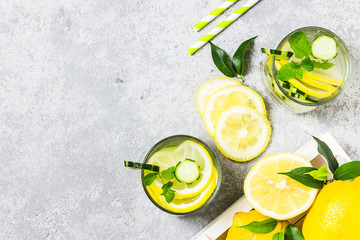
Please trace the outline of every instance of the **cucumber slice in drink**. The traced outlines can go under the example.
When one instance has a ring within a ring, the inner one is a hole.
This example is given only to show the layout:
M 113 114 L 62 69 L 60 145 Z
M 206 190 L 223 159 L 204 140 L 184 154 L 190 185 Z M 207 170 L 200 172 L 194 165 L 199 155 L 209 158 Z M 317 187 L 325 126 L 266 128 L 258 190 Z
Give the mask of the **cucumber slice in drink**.
M 312 54 L 315 58 L 320 59 L 326 61 L 328 60 L 336 57 L 338 53 L 337 50 L 337 44 L 333 37 L 328 36 L 326 35 L 322 35 L 315 39 L 312 44 Z
M 187 159 L 183 161 L 178 163 L 176 167 L 175 173 L 175 177 L 179 182 L 183 182 L 189 184 L 193 183 L 195 181 L 200 178 L 200 168 L 196 163 L 195 161 L 190 159 Z
M 135 169 L 141 169 L 148 170 L 156 172 L 159 172 L 160 170 L 159 166 L 149 164 L 145 164 L 141 163 L 128 161 L 124 161 L 125 167 L 127 167 Z
M 279 60 L 281 59 L 286 60 L 290 59 L 293 54 L 292 52 L 286 51 L 282 51 L 274 49 L 261 48 L 261 51 L 266 54 L 269 55 L 275 55 L 275 59 Z

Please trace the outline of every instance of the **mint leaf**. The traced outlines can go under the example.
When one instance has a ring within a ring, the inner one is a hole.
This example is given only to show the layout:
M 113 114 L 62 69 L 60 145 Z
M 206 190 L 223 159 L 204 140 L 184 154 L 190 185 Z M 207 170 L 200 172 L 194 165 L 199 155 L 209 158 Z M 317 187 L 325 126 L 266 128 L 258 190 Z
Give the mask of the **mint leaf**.
M 272 238 L 272 240 L 284 240 L 284 233 L 282 232 L 278 232 L 274 234 Z
M 169 182 L 165 184 L 162 187 L 163 192 L 160 194 L 163 195 L 168 203 L 170 203 L 173 199 L 175 195 L 175 191 L 170 188 L 173 186 L 173 182 Z
M 301 59 L 304 57 L 306 57 L 310 56 L 311 52 L 311 47 L 309 42 L 306 36 L 303 32 L 297 32 L 292 35 L 289 38 L 290 47 L 292 48 L 295 54 L 295 57 Z
M 261 222 L 257 221 L 254 221 L 246 225 L 241 226 L 237 226 L 237 228 L 244 228 L 254 233 L 268 233 L 274 230 L 277 224 L 277 220 L 270 218 L 271 219 L 267 219 Z
M 325 165 L 324 165 L 319 168 L 319 169 L 311 171 L 312 172 L 304 173 L 309 175 L 311 176 L 315 179 L 320 181 L 324 181 L 327 180 L 327 176 L 331 175 L 332 174 L 328 172 L 327 169 Z
M 150 185 L 157 179 L 158 173 L 150 173 L 146 175 L 142 178 L 142 182 L 145 186 L 149 186 Z
M 233 56 L 232 60 L 235 71 L 240 75 L 244 74 L 243 73 L 244 65 L 244 54 L 248 47 L 255 38 L 257 38 L 257 36 L 254 37 L 249 39 L 243 42 L 238 48 Z
M 173 200 L 175 195 L 175 191 L 170 188 L 166 188 L 166 190 L 165 188 L 161 194 L 162 195 L 165 197 L 167 203 L 169 203 Z
M 301 68 L 297 68 L 295 72 L 295 75 L 297 79 L 302 79 L 303 75 L 303 72 Z
M 290 224 L 286 227 L 285 232 L 285 239 L 288 240 L 304 240 L 304 238 L 301 232 L 296 226 Z
M 301 62 L 301 66 L 306 69 L 306 70 L 310 72 L 314 70 L 314 66 L 310 58 L 308 57 L 304 58 Z
M 293 61 L 289 63 L 282 66 L 278 72 L 277 70 L 277 78 L 281 80 L 286 81 L 297 77 L 298 76 L 302 78 L 302 71 L 300 67 L 300 64 Z M 299 71 L 301 71 L 301 75 L 300 73 Z
M 172 187 L 173 186 L 173 182 L 169 182 L 165 184 L 163 184 L 162 189 L 164 190 Z
M 211 52 L 213 61 L 215 65 L 225 76 L 230 77 L 236 77 L 236 72 L 235 72 L 227 54 L 224 50 L 218 47 L 211 42 L 209 42 L 211 46 Z
M 352 161 L 354 162 L 349 162 L 342 165 L 338 168 L 336 170 L 334 174 L 334 179 L 337 180 L 348 180 L 353 179 L 359 176 L 360 176 L 360 161 Z
M 312 62 L 315 68 L 320 68 L 326 70 L 327 70 L 334 66 L 334 64 L 333 63 L 325 62 L 317 62 L 313 60 L 312 61 Z
M 312 136 L 317 143 L 318 145 L 318 151 L 327 161 L 329 165 L 329 169 L 330 169 L 333 174 L 339 166 L 338 163 L 331 150 L 326 143 L 320 140 L 319 138 Z
M 307 173 L 318 169 L 311 167 L 298 167 L 300 168 L 296 168 L 288 172 L 279 172 L 278 174 L 286 175 L 287 176 L 301 183 L 306 186 L 313 188 L 320 189 L 323 187 L 324 183 L 323 181 L 319 181 L 315 179 L 311 176 L 306 174 Z
M 164 169 L 161 173 L 161 176 L 165 179 L 173 179 L 174 177 L 174 173 L 176 169 L 176 167 L 174 166 L 169 168 L 165 170 Z

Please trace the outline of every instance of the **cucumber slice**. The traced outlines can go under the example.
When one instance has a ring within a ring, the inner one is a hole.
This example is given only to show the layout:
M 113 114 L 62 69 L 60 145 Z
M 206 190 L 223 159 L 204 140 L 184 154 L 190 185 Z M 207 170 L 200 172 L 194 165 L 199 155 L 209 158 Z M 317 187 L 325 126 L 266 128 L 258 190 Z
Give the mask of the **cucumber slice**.
M 188 184 L 192 183 L 200 178 L 200 168 L 196 163 L 195 161 L 190 159 L 187 159 L 183 161 L 178 163 L 176 167 L 175 173 L 175 177 L 179 182 L 183 182 Z
M 326 35 L 322 35 L 315 39 L 312 44 L 312 54 L 315 58 L 320 59 L 326 61 L 328 60 L 336 57 L 338 53 L 337 50 L 337 44 L 333 37 L 328 36 Z
M 160 170 L 159 166 L 149 164 L 145 164 L 141 163 L 128 161 L 124 161 L 125 167 L 127 167 L 135 169 L 141 169 L 148 170 L 156 172 L 159 172 Z
M 282 51 L 274 49 L 261 48 L 261 51 L 266 54 L 271 55 L 275 55 L 275 59 L 279 60 L 282 59 L 286 60 L 290 59 L 293 54 L 292 52 L 286 51 Z

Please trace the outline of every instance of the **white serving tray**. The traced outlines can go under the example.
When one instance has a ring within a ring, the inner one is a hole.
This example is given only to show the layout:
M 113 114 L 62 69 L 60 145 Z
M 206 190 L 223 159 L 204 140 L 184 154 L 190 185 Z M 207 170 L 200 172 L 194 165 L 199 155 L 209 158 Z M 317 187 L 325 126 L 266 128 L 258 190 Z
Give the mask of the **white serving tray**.
M 225 240 L 229 228 L 232 224 L 233 216 L 238 212 L 249 212 L 252 208 L 249 204 L 244 196 L 239 199 L 220 215 L 211 222 L 190 240 Z M 318 153 L 317 148 L 317 143 L 312 139 L 295 152 L 304 156 L 310 160 L 313 166 L 318 168 L 322 165 L 327 164 L 326 160 Z M 352 160 L 349 157 L 335 140 L 330 134 L 331 133 L 327 133 L 319 138 L 323 141 L 328 145 L 336 157 L 340 165 L 341 165 Z M 293 219 L 287 220 L 291 223 L 294 223 L 303 216 L 301 215 Z M 301 220 L 297 225 L 300 228 L 302 224 Z

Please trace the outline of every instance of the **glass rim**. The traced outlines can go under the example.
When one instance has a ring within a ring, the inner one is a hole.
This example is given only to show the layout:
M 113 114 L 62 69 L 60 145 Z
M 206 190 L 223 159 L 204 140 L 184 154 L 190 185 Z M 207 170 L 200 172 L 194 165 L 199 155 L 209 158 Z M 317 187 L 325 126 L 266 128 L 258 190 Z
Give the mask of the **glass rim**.
M 344 85 L 340 91 L 334 96 L 324 101 L 320 101 L 315 103 L 307 103 L 299 101 L 289 95 L 288 94 L 283 88 L 280 84 L 277 78 L 275 70 L 275 56 L 273 57 L 272 62 L 272 73 L 274 77 L 275 82 L 280 90 L 285 96 L 285 97 L 298 104 L 306 106 L 311 106 L 315 107 L 318 106 L 323 105 L 337 98 L 344 90 L 347 85 L 350 78 L 352 68 L 351 65 L 351 60 L 350 58 L 348 49 L 346 45 L 342 39 L 336 34 L 330 30 L 327 29 L 322 27 L 314 26 L 305 26 L 307 27 L 302 27 L 292 31 L 283 38 L 280 42 L 276 48 L 277 50 L 281 50 L 280 48 L 285 41 L 293 34 L 302 30 L 309 30 L 307 29 L 320 30 L 326 32 L 333 36 L 337 39 L 337 41 L 341 43 L 345 50 L 346 56 L 346 58 L 348 62 L 347 73 L 344 79 Z
M 150 201 L 158 208 L 163 211 L 173 215 L 177 215 L 179 216 L 191 214 L 196 212 L 208 205 L 215 197 L 220 188 L 222 176 L 221 171 L 220 165 L 215 155 L 211 149 L 206 143 L 199 139 L 195 137 L 188 135 L 183 135 L 179 134 L 181 135 L 175 135 L 169 136 L 157 142 L 146 154 L 143 160 L 144 164 L 148 160 L 150 156 L 156 148 L 157 147 L 164 142 L 170 139 L 175 138 L 181 137 L 194 140 L 204 146 L 207 151 L 208 151 L 213 163 L 215 168 L 217 168 L 218 173 L 216 186 L 213 192 L 209 198 L 207 199 L 205 203 L 198 208 L 188 212 L 180 212 L 182 213 L 172 211 L 161 206 L 152 198 L 148 191 L 146 186 L 141 182 L 141 183 L 146 194 Z M 144 176 L 144 170 L 141 170 L 141 180 Z

